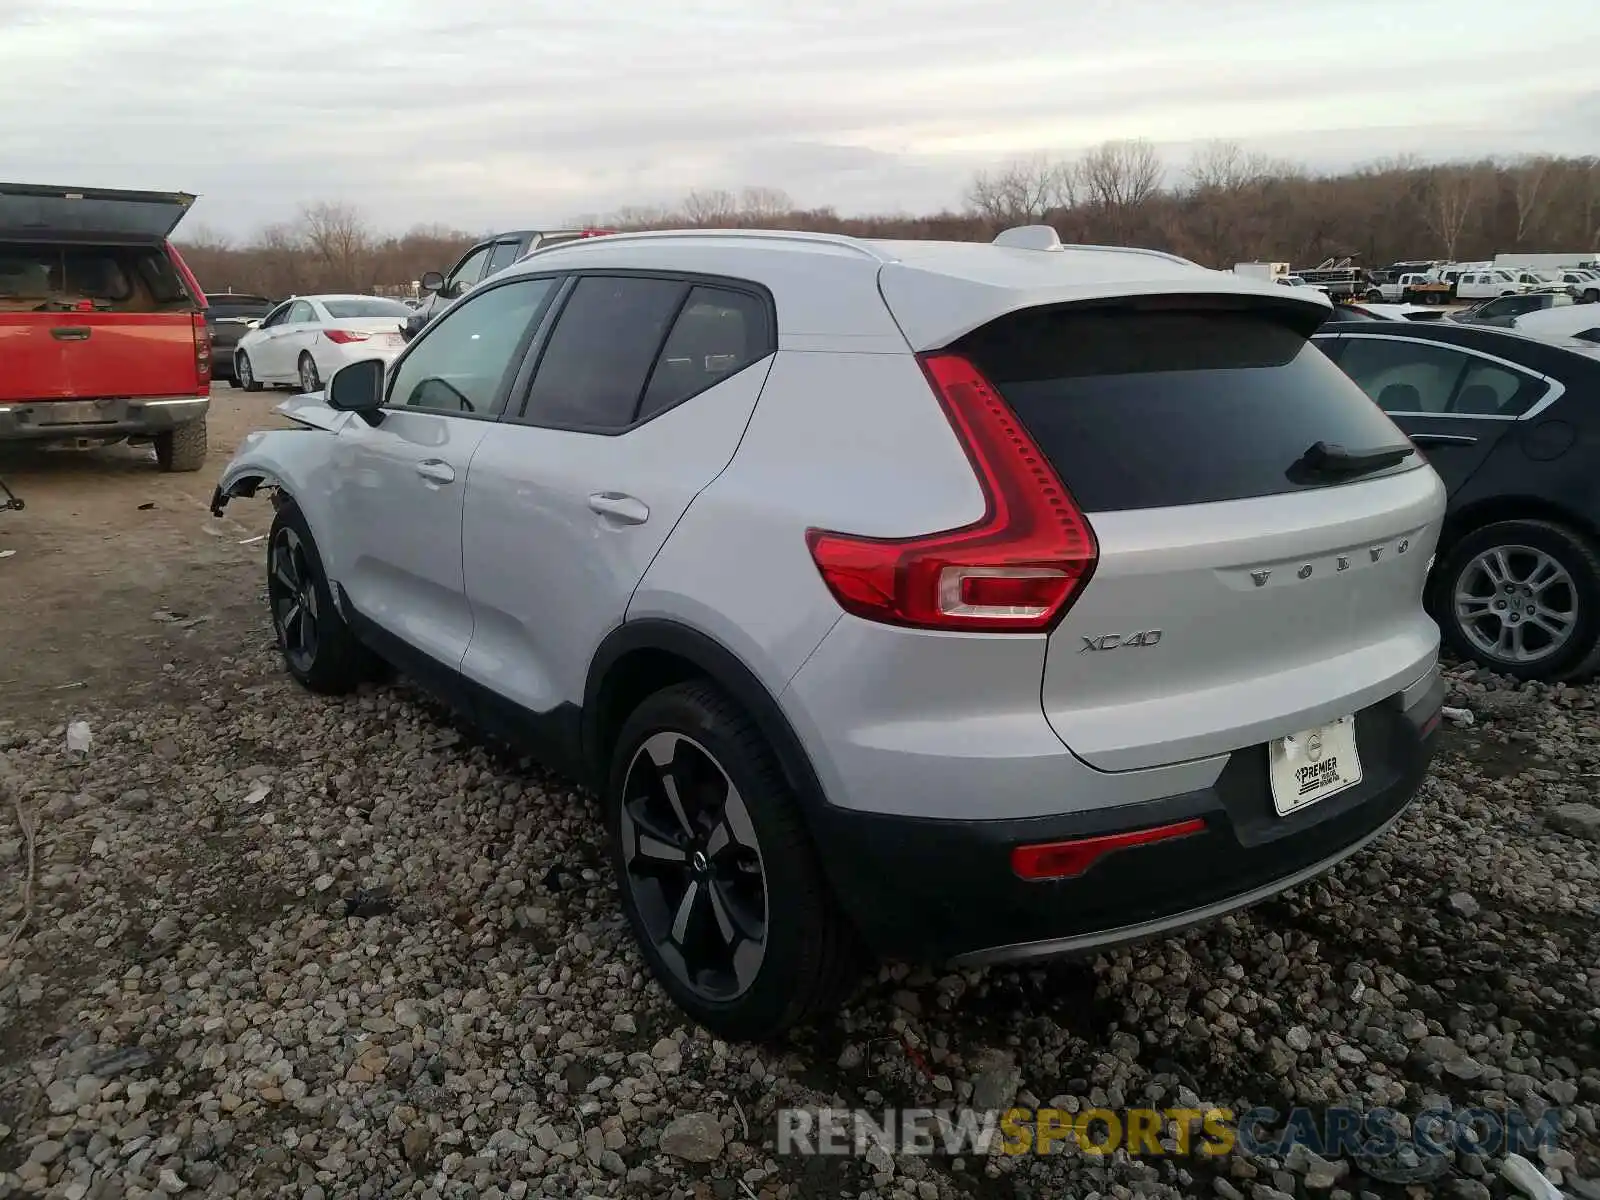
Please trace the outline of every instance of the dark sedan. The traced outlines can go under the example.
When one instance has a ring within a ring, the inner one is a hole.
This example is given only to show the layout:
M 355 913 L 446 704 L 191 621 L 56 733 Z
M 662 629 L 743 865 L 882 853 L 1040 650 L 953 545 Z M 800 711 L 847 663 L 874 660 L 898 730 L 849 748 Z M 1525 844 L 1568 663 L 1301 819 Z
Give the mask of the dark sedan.
M 225 379 L 237 387 L 233 369 L 235 347 L 242 336 L 249 331 L 252 321 L 258 321 L 269 313 L 276 302 L 266 297 L 251 294 L 220 293 L 207 295 L 206 321 L 212 344 L 212 374 L 214 379 Z
M 1314 340 L 1406 433 L 1443 478 L 1450 500 L 1426 599 L 1448 642 L 1457 652 L 1499 672 L 1526 679 L 1556 680 L 1590 676 L 1600 665 L 1600 345 L 1554 345 L 1512 331 L 1442 322 L 1417 323 L 1353 321 L 1327 324 Z

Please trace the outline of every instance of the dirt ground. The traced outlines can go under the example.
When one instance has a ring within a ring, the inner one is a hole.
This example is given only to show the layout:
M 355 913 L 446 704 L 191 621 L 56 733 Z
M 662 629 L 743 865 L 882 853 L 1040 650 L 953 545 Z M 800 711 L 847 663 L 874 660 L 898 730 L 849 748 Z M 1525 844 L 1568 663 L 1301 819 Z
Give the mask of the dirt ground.
M 149 447 L 122 445 L 85 450 L 0 447 L 0 476 L 27 505 L 23 512 L 0 512 L 0 553 L 15 552 L 0 560 L 0 720 L 32 724 L 63 717 L 90 697 L 102 700 L 148 692 L 183 662 L 236 652 L 238 630 L 252 626 L 240 609 L 260 609 L 265 540 L 272 510 L 266 502 L 235 502 L 220 521 L 207 508 L 217 478 L 246 432 L 284 423 L 272 410 L 287 394 L 274 391 L 248 394 L 222 385 L 213 390 L 209 422 L 210 456 L 205 470 L 190 474 L 162 474 Z

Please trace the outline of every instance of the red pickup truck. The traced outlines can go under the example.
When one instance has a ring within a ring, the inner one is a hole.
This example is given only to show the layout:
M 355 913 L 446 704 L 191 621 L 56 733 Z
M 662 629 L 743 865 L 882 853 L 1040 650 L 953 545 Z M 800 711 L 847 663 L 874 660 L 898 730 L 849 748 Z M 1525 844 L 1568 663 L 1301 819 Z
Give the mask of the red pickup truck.
M 0 441 L 150 441 L 163 471 L 197 471 L 204 465 L 211 371 L 205 296 L 168 237 L 196 197 L 187 194 L 68 188 L 0 183 Z

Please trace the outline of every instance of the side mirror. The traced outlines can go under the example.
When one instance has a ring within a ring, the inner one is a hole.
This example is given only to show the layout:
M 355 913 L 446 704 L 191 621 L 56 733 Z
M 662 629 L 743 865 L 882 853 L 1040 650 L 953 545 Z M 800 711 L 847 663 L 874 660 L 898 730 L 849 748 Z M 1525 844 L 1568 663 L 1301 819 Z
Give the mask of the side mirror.
M 257 318 L 258 319 L 251 319 L 246 322 L 246 327 L 252 331 L 261 327 L 261 319 Z
M 445 288 L 445 279 L 439 271 L 428 271 L 421 276 L 420 285 L 422 290 L 429 293 L 439 293 Z
M 381 408 L 384 396 L 385 362 L 380 359 L 368 359 L 349 364 L 335 372 L 326 388 L 326 401 L 331 409 L 357 412 L 375 426 L 381 418 Z

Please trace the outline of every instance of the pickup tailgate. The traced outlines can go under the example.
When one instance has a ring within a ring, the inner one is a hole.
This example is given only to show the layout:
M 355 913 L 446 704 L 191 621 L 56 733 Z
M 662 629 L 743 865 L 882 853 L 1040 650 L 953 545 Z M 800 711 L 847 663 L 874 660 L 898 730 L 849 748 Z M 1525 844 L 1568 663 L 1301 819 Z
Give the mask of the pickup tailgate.
M 0 361 L 7 363 L 0 375 L 0 402 L 61 399 L 140 398 L 196 394 L 199 383 L 194 319 L 190 313 L 0 312 Z

